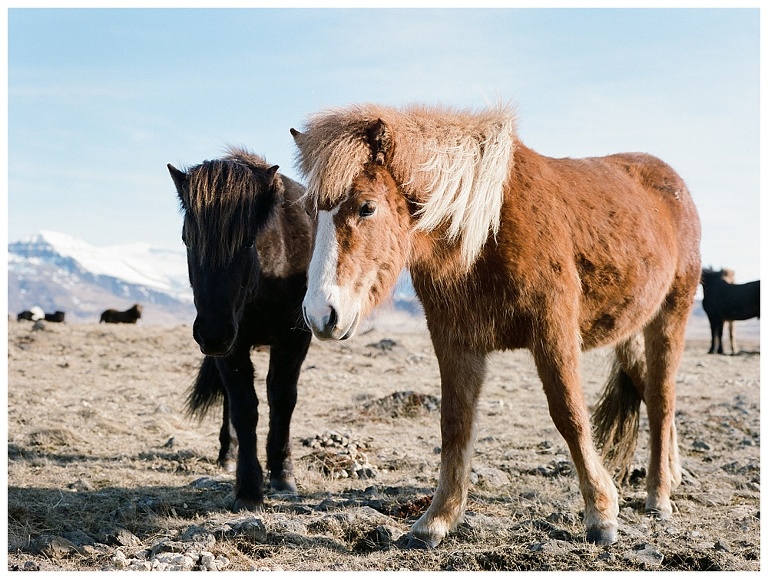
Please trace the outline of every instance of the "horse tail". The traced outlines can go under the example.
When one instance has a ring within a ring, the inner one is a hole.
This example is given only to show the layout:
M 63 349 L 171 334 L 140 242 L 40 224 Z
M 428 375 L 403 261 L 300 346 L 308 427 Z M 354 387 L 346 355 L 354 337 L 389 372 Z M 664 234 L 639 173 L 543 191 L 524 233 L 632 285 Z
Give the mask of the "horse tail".
M 210 357 L 205 357 L 202 362 L 196 379 L 193 385 L 189 390 L 186 402 L 186 412 L 188 416 L 200 418 L 206 415 L 211 406 L 222 398 L 224 394 L 224 388 L 222 380 L 214 359 Z
M 603 461 L 609 472 L 617 472 L 616 479 L 619 485 L 629 479 L 629 469 L 637 444 L 640 416 L 641 395 L 630 377 L 622 367 L 618 359 L 614 360 L 606 385 L 598 401 L 593 414 L 593 431 L 596 444 L 600 448 Z

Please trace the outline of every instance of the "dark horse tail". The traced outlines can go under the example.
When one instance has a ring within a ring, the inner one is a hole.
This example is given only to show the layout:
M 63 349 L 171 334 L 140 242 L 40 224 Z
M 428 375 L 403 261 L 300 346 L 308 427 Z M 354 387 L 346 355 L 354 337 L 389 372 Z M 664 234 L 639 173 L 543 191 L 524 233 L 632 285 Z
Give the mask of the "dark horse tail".
M 596 446 L 600 448 L 604 464 L 609 472 L 617 472 L 616 479 L 620 484 L 628 480 L 630 467 L 637 443 L 640 415 L 641 396 L 631 379 L 615 358 L 607 382 L 593 414 L 593 430 Z
M 213 358 L 205 356 L 203 359 L 195 382 L 189 391 L 186 402 L 186 410 L 188 415 L 202 418 L 208 411 L 212 405 L 221 399 L 224 394 L 224 388 L 219 371 Z

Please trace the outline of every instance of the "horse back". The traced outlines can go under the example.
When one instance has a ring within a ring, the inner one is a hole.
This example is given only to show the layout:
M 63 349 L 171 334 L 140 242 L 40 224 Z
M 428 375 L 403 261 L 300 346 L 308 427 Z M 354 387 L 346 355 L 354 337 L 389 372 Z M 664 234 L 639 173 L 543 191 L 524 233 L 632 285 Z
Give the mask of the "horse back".
M 506 185 L 499 233 L 490 238 L 469 274 L 452 288 L 464 297 L 458 300 L 440 299 L 439 285 L 419 282 L 423 270 L 414 271 L 414 282 L 425 306 L 440 323 L 432 323 L 430 331 L 442 324 L 451 335 L 470 333 L 457 326 L 486 328 L 472 345 L 487 349 L 528 347 L 545 325 L 561 326 L 576 318 L 583 348 L 590 348 L 613 342 L 637 331 L 666 300 L 677 301 L 682 316 L 689 311 L 702 269 L 699 254 L 700 227 L 697 212 L 683 180 L 665 163 L 649 155 L 634 153 L 579 159 L 545 157 L 518 143 Z
M 721 320 L 746 320 L 760 316 L 760 280 L 754 281 L 743 284 L 732 284 L 720 279 L 710 279 L 703 286 L 703 294 L 702 306 L 709 317 Z

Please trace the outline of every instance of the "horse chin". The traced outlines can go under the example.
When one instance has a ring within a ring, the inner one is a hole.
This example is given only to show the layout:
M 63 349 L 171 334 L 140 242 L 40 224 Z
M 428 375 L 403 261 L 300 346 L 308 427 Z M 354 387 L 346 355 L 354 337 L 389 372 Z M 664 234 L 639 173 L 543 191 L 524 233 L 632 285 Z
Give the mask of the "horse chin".
M 341 337 L 340 340 L 346 340 L 353 337 L 359 325 L 360 317 L 359 311 L 355 316 L 355 317 L 351 326 L 347 330 Z
M 213 357 L 226 357 L 232 352 L 234 341 L 226 347 L 218 347 L 214 348 L 208 347 L 207 348 L 203 345 L 200 345 L 200 349 L 202 354 L 206 356 Z
M 195 331 L 194 337 L 203 355 L 213 357 L 224 357 L 229 355 L 233 350 L 236 339 L 236 335 L 229 339 L 223 339 L 217 336 L 215 339 L 206 339 L 201 335 Z
M 311 324 L 309 324 L 315 337 L 321 340 L 328 341 L 341 341 L 349 339 L 353 337 L 359 324 L 360 314 L 358 311 L 351 323 L 347 326 L 336 325 L 332 327 L 318 328 Z

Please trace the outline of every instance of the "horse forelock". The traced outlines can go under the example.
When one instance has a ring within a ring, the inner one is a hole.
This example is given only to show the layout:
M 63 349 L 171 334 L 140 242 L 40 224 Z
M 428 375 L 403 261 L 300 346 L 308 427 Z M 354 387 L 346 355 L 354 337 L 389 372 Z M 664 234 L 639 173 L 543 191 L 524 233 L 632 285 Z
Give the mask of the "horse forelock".
M 385 157 L 385 164 L 406 196 L 419 205 L 417 228 L 424 231 L 442 230 L 447 241 L 460 243 L 462 256 L 467 268 L 473 263 L 490 235 L 498 233 L 504 183 L 508 176 L 516 140 L 516 117 L 508 106 L 500 106 L 479 112 L 457 111 L 448 109 L 413 106 L 401 110 L 375 105 L 358 105 L 343 109 L 330 109 L 310 117 L 305 132 L 297 136 L 299 168 L 307 179 L 306 197 L 314 207 L 335 205 L 345 197 L 352 182 L 373 158 L 365 131 L 381 118 L 390 134 L 393 145 Z
M 200 259 L 214 266 L 225 264 L 232 259 L 237 251 L 250 241 L 253 234 L 251 223 L 257 196 L 261 193 L 258 181 L 251 169 L 255 167 L 266 168 L 265 164 L 261 158 L 243 151 L 232 149 L 230 155 L 221 159 L 206 161 L 188 170 L 189 180 L 183 204 L 186 210 L 184 225 L 185 243 L 196 251 Z

